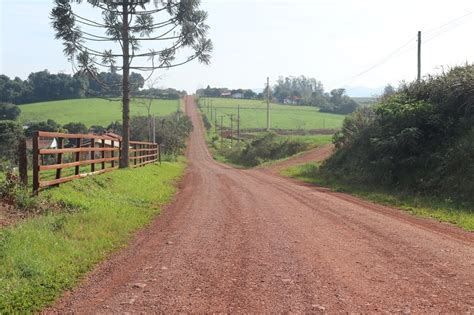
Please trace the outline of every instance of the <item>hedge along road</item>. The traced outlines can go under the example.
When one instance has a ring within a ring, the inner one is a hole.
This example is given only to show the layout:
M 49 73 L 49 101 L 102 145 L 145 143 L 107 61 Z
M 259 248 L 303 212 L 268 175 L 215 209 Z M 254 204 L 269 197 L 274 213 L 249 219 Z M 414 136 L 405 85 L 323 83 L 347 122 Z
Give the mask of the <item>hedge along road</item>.
M 188 150 L 189 166 L 176 199 L 152 225 L 138 234 L 128 247 L 117 253 L 88 276 L 77 289 L 66 294 L 49 312 L 99 313 L 104 312 L 293 312 L 373 312 L 462 313 L 474 311 L 474 234 L 431 220 L 416 218 L 398 210 L 375 205 L 350 196 L 312 187 L 259 170 L 239 170 L 213 161 L 204 142 L 202 125 L 192 97 L 187 97 L 185 106 L 195 125 Z

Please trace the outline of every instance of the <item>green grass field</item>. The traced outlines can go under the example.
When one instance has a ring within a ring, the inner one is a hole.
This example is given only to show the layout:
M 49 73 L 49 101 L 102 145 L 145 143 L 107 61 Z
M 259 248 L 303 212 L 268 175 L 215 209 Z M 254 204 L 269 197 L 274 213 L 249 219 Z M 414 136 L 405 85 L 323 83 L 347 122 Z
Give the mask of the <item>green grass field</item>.
M 94 98 L 78 99 L 55 101 L 20 105 L 21 113 L 21 119 L 22 123 L 44 121 L 51 118 L 60 124 L 65 124 L 71 122 L 82 122 L 87 126 L 96 125 L 107 126 L 113 121 L 121 120 L 121 102 Z M 154 100 L 152 106 L 152 113 L 158 116 L 163 116 L 176 112 L 180 104 L 180 100 Z M 131 106 L 131 116 L 147 115 L 146 107 L 138 100 L 133 100 Z
M 0 314 L 24 314 L 35 313 L 50 304 L 66 290 L 73 288 L 84 274 L 91 270 L 97 263 L 107 258 L 109 254 L 125 245 L 134 232 L 150 223 L 153 218 L 160 213 L 163 205 L 171 200 L 176 190 L 177 181 L 184 171 L 185 161 L 165 162 L 161 165 L 155 164 L 136 169 L 119 170 L 99 176 L 94 176 L 64 184 L 57 188 L 50 189 L 40 194 L 40 198 L 50 202 L 64 205 L 66 209 L 57 209 L 43 215 L 35 216 L 0 230 Z
M 278 129 L 294 130 L 299 129 L 337 129 L 341 127 L 345 116 L 341 115 L 326 113 L 321 113 L 317 107 L 272 104 L 270 105 L 271 112 L 270 116 L 271 128 Z M 266 102 L 261 100 L 228 99 L 226 98 L 201 98 L 200 102 L 202 112 L 207 115 L 210 120 L 211 117 L 210 108 L 207 107 L 208 101 L 217 112 L 218 122 L 220 125 L 220 116 L 224 115 L 224 126 L 230 126 L 230 115 L 233 114 L 235 119 L 237 116 L 237 108 L 240 104 L 241 129 L 266 128 Z

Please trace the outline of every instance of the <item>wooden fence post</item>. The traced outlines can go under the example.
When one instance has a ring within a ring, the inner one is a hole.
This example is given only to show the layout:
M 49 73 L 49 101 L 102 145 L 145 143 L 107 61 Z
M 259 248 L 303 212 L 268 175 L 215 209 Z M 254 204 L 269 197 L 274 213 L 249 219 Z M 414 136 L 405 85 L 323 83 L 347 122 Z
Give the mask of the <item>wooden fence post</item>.
M 112 149 L 110 157 L 113 158 L 115 157 L 115 151 L 113 150 Z M 114 149 L 115 149 L 115 142 L 113 141 L 111 141 L 111 148 Z M 115 162 L 113 159 L 111 162 L 111 167 L 115 167 Z
M 93 149 L 90 153 L 90 159 L 93 160 L 95 159 L 95 152 Z M 93 138 L 91 138 L 91 147 L 92 149 L 95 148 L 95 139 Z M 94 172 L 95 170 L 95 163 L 91 163 L 91 172 Z
M 101 142 L 102 144 L 102 148 L 105 148 L 105 141 L 103 138 Z M 102 151 L 101 158 L 104 159 L 105 157 L 105 151 Z M 105 169 L 105 162 L 102 162 L 102 169 Z
M 32 166 L 33 172 L 33 194 L 37 196 L 39 189 L 39 135 L 36 131 L 33 135 L 33 168 Z
M 63 149 L 64 138 L 58 138 L 57 142 L 58 148 L 59 149 Z M 57 160 L 56 164 L 62 164 L 63 160 L 63 155 L 62 153 L 58 153 L 57 156 Z M 62 170 L 63 169 L 59 168 L 56 171 L 56 179 L 60 179 L 61 178 L 61 174 Z M 57 185 L 55 186 L 60 186 L 58 185 Z
M 27 139 L 23 138 L 19 141 L 18 149 L 19 163 L 19 172 L 21 184 L 26 188 L 28 185 L 28 176 L 27 172 L 28 166 L 27 155 L 26 140 Z
M 135 156 L 134 161 L 134 165 L 138 164 L 137 163 L 137 153 L 139 152 L 135 151 L 134 154 L 134 158 Z M 135 144 L 136 145 L 132 145 L 132 149 L 136 149 L 135 150 L 137 149 L 137 145 Z
M 162 148 L 161 144 L 157 144 L 158 152 L 159 162 L 161 166 L 162 161 L 161 148 Z
M 82 143 L 82 139 L 81 138 L 77 138 L 76 141 L 76 146 L 77 148 L 81 148 Z M 80 156 L 81 152 L 76 152 L 75 157 L 75 162 L 80 162 Z M 77 165 L 75 168 L 75 175 L 79 175 L 80 173 L 80 165 Z

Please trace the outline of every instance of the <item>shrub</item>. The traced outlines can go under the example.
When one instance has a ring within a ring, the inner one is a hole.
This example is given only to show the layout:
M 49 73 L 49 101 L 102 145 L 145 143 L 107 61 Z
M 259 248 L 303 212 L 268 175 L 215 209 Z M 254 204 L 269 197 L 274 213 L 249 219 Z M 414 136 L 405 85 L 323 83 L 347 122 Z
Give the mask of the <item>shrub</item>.
M 291 140 L 281 140 L 275 133 L 268 133 L 263 136 L 246 144 L 245 148 L 241 150 L 234 148 L 227 148 L 219 149 L 220 154 L 228 158 L 232 163 L 248 166 L 255 166 L 268 161 L 282 159 L 303 151 L 307 149 L 307 144 L 299 141 Z
M 7 161 L 11 164 L 15 163 L 17 159 L 17 154 L 18 144 L 19 140 L 23 137 L 23 131 L 21 125 L 14 121 L 4 120 L 6 121 L 0 121 L 0 161 Z
M 51 119 L 46 120 L 48 121 L 30 123 L 28 127 L 25 132 L 27 137 L 31 137 L 36 131 L 55 132 L 60 132 L 63 130 L 61 126 L 58 123 Z
M 155 136 L 156 142 L 160 144 L 162 149 L 162 153 L 166 155 L 176 156 L 182 153 L 186 146 L 186 140 L 189 136 L 193 128 L 192 122 L 188 116 L 184 115 L 180 112 L 168 116 L 155 118 Z M 131 119 L 131 137 L 133 140 L 144 141 L 150 141 L 149 126 L 150 121 L 148 116 L 136 116 Z
M 380 103 L 371 108 L 362 108 L 345 119 L 341 131 L 337 133 L 334 139 L 337 149 L 336 153 L 321 167 L 321 174 L 328 177 L 334 177 L 349 183 L 363 183 L 373 185 L 380 185 L 423 193 L 440 194 L 464 200 L 474 200 L 474 168 L 474 144 L 474 65 L 467 65 L 436 76 L 429 76 L 425 80 L 402 85 L 397 92 L 380 99 Z
M 202 115 L 203 123 L 205 128 L 207 129 L 205 130 L 210 130 L 212 127 L 211 123 L 210 123 L 208 118 L 207 115 L 203 114 Z
M 64 125 L 63 128 L 67 130 L 68 133 L 75 134 L 86 134 L 88 131 L 88 129 L 85 124 L 84 124 L 80 122 L 74 123 L 75 122 L 71 122 L 69 123 Z
M 21 210 L 27 210 L 31 212 L 35 210 L 38 206 L 37 199 L 31 196 L 27 190 L 21 184 L 18 177 L 11 172 L 7 172 L 4 181 L 0 182 L 0 199 L 1 199 Z
M 0 103 L 0 120 L 15 120 L 20 116 L 21 112 L 20 108 L 17 106 L 12 104 L 6 103 Z

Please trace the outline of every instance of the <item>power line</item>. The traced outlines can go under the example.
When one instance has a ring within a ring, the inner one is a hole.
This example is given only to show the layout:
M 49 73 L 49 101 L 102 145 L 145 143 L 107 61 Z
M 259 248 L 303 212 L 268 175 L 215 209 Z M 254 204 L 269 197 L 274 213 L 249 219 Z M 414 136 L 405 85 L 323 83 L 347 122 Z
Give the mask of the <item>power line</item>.
M 332 85 L 339 85 L 343 83 L 348 83 L 361 76 L 373 70 L 386 63 L 390 60 L 414 49 L 417 45 L 409 46 L 417 42 L 415 40 L 418 36 L 414 36 L 404 44 L 376 63 L 365 70 L 351 77 L 344 80 L 339 81 Z M 433 28 L 427 31 L 423 31 L 423 33 L 428 33 L 436 32 L 433 34 L 428 36 L 428 38 L 424 40 L 424 44 L 440 36 L 450 30 L 460 25 L 452 25 L 461 21 L 467 17 L 472 15 L 474 13 L 472 11 L 459 17 L 451 20 L 445 23 L 440 26 Z M 461 24 L 465 22 L 464 20 Z M 406 48 L 406 50 L 402 49 Z
M 318 112 L 317 110 L 309 109 L 303 109 L 299 108 L 295 109 L 289 108 L 276 108 L 272 106 L 271 111 L 292 111 L 311 112 Z M 241 111 L 242 109 L 255 110 L 265 110 L 266 112 L 267 108 L 265 107 L 240 107 Z M 232 111 L 230 110 L 235 110 L 235 107 L 219 106 L 214 106 L 214 109 L 222 109 Z M 315 106 L 315 108 L 319 108 Z M 231 114 L 227 114 L 225 115 L 229 115 Z M 276 105 L 279 106 L 281 105 Z
M 434 31 L 441 29 L 465 18 L 473 14 L 473 11 L 470 12 L 457 18 L 451 20 L 445 23 L 440 26 L 427 30 L 423 31 L 424 34 L 428 34 Z

